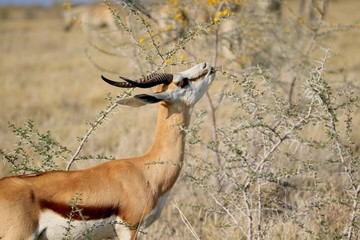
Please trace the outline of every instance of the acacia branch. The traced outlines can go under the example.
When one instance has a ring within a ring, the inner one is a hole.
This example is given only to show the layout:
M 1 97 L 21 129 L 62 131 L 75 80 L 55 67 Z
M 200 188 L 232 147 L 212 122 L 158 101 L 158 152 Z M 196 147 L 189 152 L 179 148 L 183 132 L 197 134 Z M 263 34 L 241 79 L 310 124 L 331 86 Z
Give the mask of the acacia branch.
M 313 32 L 313 34 L 310 40 L 307 45 L 304 49 L 303 56 L 308 56 L 313 48 L 317 38 L 318 38 L 321 25 L 321 24 L 323 21 L 325 13 L 326 4 L 326 0 L 323 0 L 322 5 L 322 11 L 318 11 L 320 12 L 320 18 L 315 28 L 310 30 L 314 31 Z M 303 69 L 304 65 L 304 63 L 301 63 L 296 74 L 293 78 L 291 83 L 290 88 L 288 100 L 289 102 L 289 106 L 292 107 L 293 103 L 293 95 L 296 83 L 299 78 L 300 70 Z
M 78 147 L 74 154 L 70 159 L 68 162 L 65 170 L 69 170 L 74 162 L 75 161 L 76 161 L 79 155 L 85 144 L 88 140 L 91 134 L 95 131 L 97 127 L 101 125 L 105 118 L 116 108 L 117 104 L 116 102 L 114 103 L 113 103 L 105 110 L 101 112 L 99 117 L 98 119 L 93 122 L 95 123 L 90 124 L 91 126 L 82 138 Z M 124 98 L 125 96 L 129 96 L 133 90 L 134 89 L 129 89 L 131 90 L 126 91 L 121 98 Z

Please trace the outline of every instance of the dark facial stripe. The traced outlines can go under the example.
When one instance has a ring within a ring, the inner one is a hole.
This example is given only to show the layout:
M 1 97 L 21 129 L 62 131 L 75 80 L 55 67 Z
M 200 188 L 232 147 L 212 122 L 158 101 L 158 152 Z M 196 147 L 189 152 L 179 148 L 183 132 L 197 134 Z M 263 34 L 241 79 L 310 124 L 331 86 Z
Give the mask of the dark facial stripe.
M 188 80 L 192 81 L 196 81 L 201 78 L 205 76 L 208 72 L 205 72 L 205 73 L 197 77 L 196 77 Z
M 72 212 L 71 207 L 70 205 L 66 204 L 58 203 L 50 201 L 45 200 L 41 200 L 43 201 L 40 201 L 40 206 L 42 210 L 48 209 L 53 211 L 65 218 L 68 218 L 70 215 L 70 213 L 73 214 L 73 219 L 76 220 L 89 220 L 104 219 L 109 217 L 113 215 L 117 215 L 118 213 L 118 208 L 117 208 L 113 206 L 103 206 L 99 207 L 87 206 L 83 206 L 80 204 L 76 206 L 74 206 L 76 210 Z

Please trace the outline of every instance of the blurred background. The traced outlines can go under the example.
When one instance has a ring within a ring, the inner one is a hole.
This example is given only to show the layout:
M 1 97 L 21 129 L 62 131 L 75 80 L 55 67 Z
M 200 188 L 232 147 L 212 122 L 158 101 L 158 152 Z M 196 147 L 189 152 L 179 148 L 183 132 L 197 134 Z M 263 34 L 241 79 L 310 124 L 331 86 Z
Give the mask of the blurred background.
M 50 7 L 57 4 L 64 2 L 55 0 L 51 1 L 45 0 L 3 0 L 5 1 L 1 1 L 0 5 L 4 7 L 15 6 L 19 6 L 26 7 L 38 5 L 39 6 L 46 7 Z M 80 3 L 93 3 L 97 1 L 92 0 L 75 0 L 71 2 L 75 4 Z
M 195 175 L 202 171 L 195 166 L 193 154 L 199 154 L 203 160 L 218 164 L 220 159 L 214 153 L 219 152 L 213 143 L 225 139 L 216 139 L 216 129 L 225 130 L 234 125 L 234 118 L 247 111 L 239 106 L 240 100 L 234 103 L 224 96 L 230 92 L 240 95 L 245 87 L 239 85 L 240 79 L 253 76 L 255 85 L 268 82 L 291 110 L 301 112 L 306 104 L 302 102 L 305 91 L 303 85 L 312 78 L 315 67 L 326 56 L 323 76 L 334 91 L 334 97 L 339 92 L 354 91 L 357 97 L 360 89 L 359 75 L 360 71 L 360 0 L 354 0 L 249 0 L 123 1 L 119 2 L 20 0 L 0 0 L 0 148 L 4 156 L 17 155 L 12 159 L 4 157 L 0 164 L 0 177 L 27 172 L 31 169 L 12 167 L 22 162 L 36 166 L 35 171 L 50 170 L 54 165 L 42 166 L 37 159 L 46 155 L 30 149 L 26 153 L 15 150 L 26 141 L 26 133 L 36 137 L 49 132 L 52 139 L 64 145 L 68 150 L 54 155 L 55 169 L 63 169 L 79 145 L 79 141 L 91 127 L 88 123 L 94 122 L 109 104 L 108 96 L 114 98 L 123 92 L 106 84 L 100 79 L 101 74 L 116 80 L 119 75 L 134 79 L 152 71 L 175 72 L 188 68 L 198 62 L 207 61 L 215 65 L 218 71 L 217 79 L 209 91 L 209 96 L 202 99 L 194 111 L 193 124 L 201 124 L 196 133 L 202 141 L 196 141 L 200 146 L 188 144 L 191 151 L 186 160 L 189 165 L 181 176 L 162 218 L 150 231 L 148 239 L 194 239 L 181 221 L 172 201 L 180 202 L 184 212 L 189 218 L 201 239 L 217 239 L 223 236 L 227 239 L 250 239 L 237 225 L 234 230 L 231 219 L 224 211 L 224 207 L 233 206 L 228 202 L 221 207 L 209 197 L 207 190 L 200 191 L 187 177 Z M 326 197 L 326 203 L 321 206 L 324 224 L 311 214 L 320 213 L 311 208 L 301 209 L 302 219 L 298 221 L 296 213 L 300 206 L 310 206 L 312 192 L 302 190 L 314 185 L 314 181 L 309 179 L 310 174 L 303 174 L 286 152 L 278 151 L 279 162 L 271 162 L 271 169 L 288 168 L 293 184 L 300 188 L 280 185 L 280 181 L 268 180 L 271 185 L 268 195 L 272 200 L 265 206 L 279 210 L 271 217 L 261 235 L 273 239 L 332 239 L 341 238 L 347 234 L 353 194 L 343 204 L 330 205 L 341 201 L 344 172 L 339 165 L 319 165 L 318 170 L 327 169 L 325 173 L 311 169 L 323 177 L 319 182 L 328 183 L 321 193 L 335 189 L 336 194 Z M 72 168 L 82 168 L 99 163 L 105 158 L 120 158 L 144 153 L 151 145 L 156 122 L 157 106 L 147 106 L 140 109 L 118 107 L 108 115 L 102 125 L 91 136 L 81 154 L 88 160 L 77 161 Z M 358 108 L 350 114 L 353 122 L 351 138 L 353 155 L 358 157 L 360 142 Z M 313 153 L 306 147 L 293 150 L 294 155 L 313 160 L 333 158 L 330 150 Z M 318 127 L 300 133 L 312 139 L 329 139 L 324 128 Z M 217 173 L 206 172 L 213 177 L 204 185 L 213 187 L 218 180 Z M 224 153 L 221 170 L 231 169 Z M 273 116 L 264 117 L 264 122 L 275 119 L 283 114 L 278 112 Z M 359 221 L 353 223 L 355 236 L 359 237 Z M 236 217 L 247 226 L 246 218 L 239 213 Z M 342 122 L 339 132 L 346 134 L 346 123 Z M 358 178 L 359 165 L 350 165 Z M 264 104 L 272 104 L 270 97 L 264 100 Z M 261 87 L 265 96 L 271 90 Z M 241 197 L 233 195 L 231 201 L 235 202 Z M 359 212 L 357 205 L 353 212 L 357 217 Z M 340 121 L 346 119 L 347 114 L 339 116 Z M 173 216 L 181 227 L 175 227 Z M 211 190 L 215 197 L 219 192 Z M 131 9 L 125 4 L 134 4 Z M 218 199 L 226 199 L 224 194 Z M 305 144 L 299 140 L 296 144 Z

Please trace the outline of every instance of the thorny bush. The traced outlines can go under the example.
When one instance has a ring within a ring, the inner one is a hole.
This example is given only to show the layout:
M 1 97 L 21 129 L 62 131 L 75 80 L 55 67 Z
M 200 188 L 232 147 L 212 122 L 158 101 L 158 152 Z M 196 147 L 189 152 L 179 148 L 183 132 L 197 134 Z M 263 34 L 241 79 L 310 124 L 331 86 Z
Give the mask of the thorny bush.
M 120 45 L 114 38 L 102 33 L 98 35 L 108 43 L 106 49 L 89 40 L 87 55 L 94 66 L 106 71 L 106 67 L 97 62 L 90 51 L 132 60 L 137 71 L 144 73 L 188 65 L 198 61 L 211 61 L 217 68 L 216 89 L 208 93 L 209 111 L 197 111 L 192 125 L 188 130 L 187 162 L 182 180 L 189 189 L 178 187 L 185 196 L 196 192 L 193 199 L 182 199 L 177 207 L 185 224 L 177 227 L 184 230 L 169 231 L 162 229 L 162 238 L 237 239 L 359 239 L 359 209 L 360 193 L 358 136 L 356 131 L 359 119 L 358 88 L 353 84 L 335 82 L 328 77 L 327 60 L 333 56 L 331 50 L 323 45 L 324 36 L 329 36 L 334 32 L 347 30 L 353 26 L 332 26 L 324 21 L 326 1 L 313 2 L 316 13 L 310 23 L 299 17 L 285 17 L 260 6 L 256 1 L 179 1 L 174 0 L 142 5 L 119 2 L 119 11 L 113 12 L 124 40 Z M 13 151 L 0 151 L 5 161 L 10 162 L 14 173 L 19 174 L 59 169 L 55 160 L 65 159 L 68 170 L 73 162 L 80 159 L 101 158 L 105 156 L 81 156 L 82 150 L 91 135 L 101 124 L 116 105 L 111 97 L 108 106 L 90 126 L 84 137 L 79 138 L 79 148 L 72 154 L 70 150 L 52 139 L 50 133 L 40 134 L 34 127 L 34 123 L 30 121 L 23 127 L 9 126 L 20 139 Z M 171 227 L 175 222 L 164 219 L 158 223 Z M 165 15 L 158 19 L 157 13 L 165 10 Z M 166 5 L 172 11 L 159 9 Z M 229 114 L 222 118 L 224 109 Z M 131 94 L 130 90 L 120 97 Z M 149 237 L 160 237 L 150 233 Z M 285 1 L 284 8 L 290 8 Z

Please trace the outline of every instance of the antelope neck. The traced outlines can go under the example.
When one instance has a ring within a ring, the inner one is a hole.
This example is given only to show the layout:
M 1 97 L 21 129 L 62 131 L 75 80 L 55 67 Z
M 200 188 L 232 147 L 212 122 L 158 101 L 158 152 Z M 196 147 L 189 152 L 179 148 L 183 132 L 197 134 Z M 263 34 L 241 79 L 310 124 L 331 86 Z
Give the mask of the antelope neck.
M 165 156 L 169 155 L 174 156 L 174 154 L 182 154 L 185 146 L 185 136 L 186 134 L 183 128 L 187 128 L 189 126 L 190 116 L 190 111 L 188 107 L 182 105 L 178 105 L 170 104 L 163 102 L 159 104 L 159 110 L 157 123 L 154 142 L 148 153 L 149 154 L 155 157 L 160 155 Z M 168 161 L 173 160 L 177 162 L 176 159 L 168 159 Z
M 143 157 L 146 159 L 145 170 L 149 183 L 156 192 L 161 193 L 165 193 L 172 187 L 179 175 L 184 157 L 185 141 L 185 132 L 182 128 L 188 127 L 190 120 L 190 109 L 183 105 L 176 105 L 163 102 L 159 104 L 159 109 L 158 118 L 154 142 L 148 153 Z

